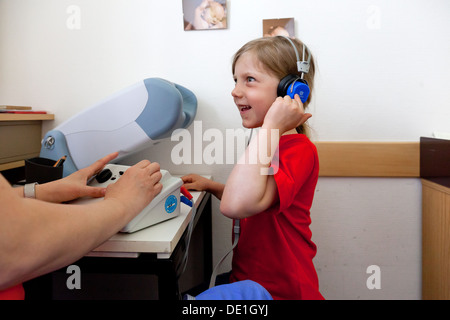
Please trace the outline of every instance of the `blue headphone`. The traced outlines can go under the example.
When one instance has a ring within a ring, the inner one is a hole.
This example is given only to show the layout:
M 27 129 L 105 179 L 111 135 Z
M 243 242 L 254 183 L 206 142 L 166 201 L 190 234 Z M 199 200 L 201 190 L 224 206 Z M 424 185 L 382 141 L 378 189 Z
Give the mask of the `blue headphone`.
M 306 80 L 303 79 L 303 75 L 309 72 L 310 65 L 311 55 L 309 51 L 303 43 L 302 61 L 300 61 L 299 55 L 296 46 L 290 38 L 284 36 L 280 36 L 288 40 L 294 49 L 296 55 L 297 61 L 297 67 L 298 71 L 301 75 L 290 74 L 281 79 L 277 89 L 277 95 L 283 97 L 288 94 L 293 100 L 295 94 L 298 94 L 303 104 L 307 100 L 310 93 L 310 89 Z M 305 62 L 305 51 L 308 51 L 308 58 Z

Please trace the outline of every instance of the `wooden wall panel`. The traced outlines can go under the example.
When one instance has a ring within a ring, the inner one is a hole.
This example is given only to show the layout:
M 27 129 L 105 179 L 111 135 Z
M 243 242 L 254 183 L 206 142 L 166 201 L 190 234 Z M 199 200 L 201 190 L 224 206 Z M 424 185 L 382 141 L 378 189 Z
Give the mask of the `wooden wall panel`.
M 450 188 L 422 179 L 422 299 L 427 300 L 450 300 L 450 194 Z
M 316 141 L 315 144 L 318 150 L 320 166 L 319 176 L 345 177 L 420 177 L 420 142 L 328 142 Z

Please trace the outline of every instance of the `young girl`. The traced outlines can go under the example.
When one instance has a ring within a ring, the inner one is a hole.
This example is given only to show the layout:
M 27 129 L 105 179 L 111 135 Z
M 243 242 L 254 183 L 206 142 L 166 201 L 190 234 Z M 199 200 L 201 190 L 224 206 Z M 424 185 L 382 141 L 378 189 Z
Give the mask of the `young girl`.
M 241 233 L 238 244 L 233 253 L 231 282 L 249 279 L 259 283 L 268 290 L 274 299 L 323 299 L 318 288 L 318 279 L 312 260 L 316 253 L 316 246 L 311 240 L 310 222 L 310 210 L 318 177 L 319 166 L 317 151 L 306 135 L 308 131 L 304 123 L 311 115 L 303 113 L 311 98 L 310 96 L 303 105 L 297 94 L 293 100 L 289 96 L 277 97 L 277 88 L 281 79 L 289 74 L 299 74 L 297 67 L 297 59 L 292 44 L 296 46 L 298 52 L 302 52 L 303 44 L 298 40 L 292 39 L 293 44 L 283 37 L 267 37 L 251 41 L 245 45 L 235 54 L 232 69 L 236 85 L 232 92 L 233 99 L 242 117 L 243 126 L 247 128 L 261 128 L 256 136 L 249 144 L 242 159 L 234 167 L 225 185 L 194 175 L 184 176 L 186 188 L 209 191 L 222 200 L 220 210 L 225 216 L 240 220 Z M 311 57 L 309 72 L 303 75 L 312 90 L 315 67 Z M 272 159 L 270 163 L 260 161 L 268 156 Z M 270 166 L 274 174 L 262 174 L 269 171 Z

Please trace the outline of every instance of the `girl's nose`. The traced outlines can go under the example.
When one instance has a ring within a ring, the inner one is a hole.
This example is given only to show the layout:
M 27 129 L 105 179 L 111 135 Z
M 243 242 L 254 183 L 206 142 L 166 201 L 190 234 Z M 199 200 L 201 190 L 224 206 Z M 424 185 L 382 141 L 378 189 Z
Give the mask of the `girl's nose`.
M 235 85 L 234 89 L 231 91 L 231 95 L 235 98 L 241 97 L 242 95 L 242 90 L 240 90 L 238 85 Z

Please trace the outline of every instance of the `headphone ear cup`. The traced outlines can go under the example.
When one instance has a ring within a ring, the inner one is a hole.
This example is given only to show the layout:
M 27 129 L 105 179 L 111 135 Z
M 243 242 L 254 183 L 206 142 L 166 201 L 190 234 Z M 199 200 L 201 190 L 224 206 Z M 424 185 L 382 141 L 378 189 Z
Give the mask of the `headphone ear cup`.
M 298 79 L 300 79 L 299 77 L 291 74 L 288 75 L 281 79 L 277 89 L 277 96 L 282 97 L 286 96 L 288 93 L 288 89 L 290 85 Z
M 308 85 L 306 80 L 300 79 L 299 79 L 290 86 L 289 85 L 288 91 L 288 95 L 292 98 L 294 98 L 295 94 L 298 94 L 303 104 L 304 103 L 305 103 L 310 93 L 310 89 Z
M 294 99 L 295 94 L 298 94 L 303 104 L 307 100 L 309 95 L 310 91 L 308 84 L 306 80 L 300 78 L 299 76 L 290 74 L 283 78 L 280 82 L 277 89 L 277 95 L 283 97 L 287 95 Z

